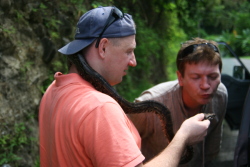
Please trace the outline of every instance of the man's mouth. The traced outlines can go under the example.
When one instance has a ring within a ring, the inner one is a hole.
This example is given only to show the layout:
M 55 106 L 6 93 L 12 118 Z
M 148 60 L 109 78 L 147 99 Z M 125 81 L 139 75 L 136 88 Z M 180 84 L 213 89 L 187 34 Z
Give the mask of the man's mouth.
M 207 99 L 211 98 L 211 94 L 202 94 L 201 97 L 205 99 Z

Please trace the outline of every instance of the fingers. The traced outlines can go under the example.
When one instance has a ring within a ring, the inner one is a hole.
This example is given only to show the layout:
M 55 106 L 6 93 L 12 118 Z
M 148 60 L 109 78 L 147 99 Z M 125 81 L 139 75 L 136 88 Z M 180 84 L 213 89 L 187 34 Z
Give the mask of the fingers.
M 206 130 L 206 131 L 205 131 L 207 135 L 207 131 L 207 130 L 210 124 L 210 121 L 208 120 L 204 120 L 205 116 L 203 113 L 200 113 L 196 115 L 197 119 L 201 125 L 202 127 L 203 125 Z
M 210 124 L 210 121 L 208 120 L 204 120 L 205 116 L 203 113 L 198 113 L 200 114 L 197 114 L 189 119 L 193 119 L 199 121 L 201 121 L 199 122 L 208 128 Z
M 194 144 L 198 142 L 202 141 L 207 134 L 207 130 L 210 124 L 210 121 L 208 120 L 204 120 L 204 114 L 201 113 L 196 115 L 192 117 L 191 117 L 185 121 L 183 123 L 179 130 L 180 130 L 181 133 L 185 133 L 185 134 L 187 138 L 187 143 L 190 144 Z

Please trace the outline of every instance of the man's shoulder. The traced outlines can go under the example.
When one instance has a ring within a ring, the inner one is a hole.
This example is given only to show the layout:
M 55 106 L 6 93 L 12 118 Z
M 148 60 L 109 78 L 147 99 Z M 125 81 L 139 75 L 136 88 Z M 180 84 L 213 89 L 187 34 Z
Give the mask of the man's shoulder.
M 174 81 L 169 81 L 160 83 L 156 85 L 153 87 L 151 88 L 157 87 L 161 87 L 166 88 L 170 86 L 172 86 L 172 87 L 176 85 L 178 82 L 178 80 L 172 80 Z
M 79 104 L 85 104 L 86 101 L 88 105 L 89 104 L 91 103 L 92 106 L 96 106 L 101 105 L 107 103 L 112 103 L 117 104 L 117 103 L 112 97 L 97 90 L 88 82 L 80 77 L 76 76 L 71 76 L 66 79 L 68 79 L 67 82 L 62 84 L 58 87 L 57 88 L 58 95 L 65 96 L 67 100 L 72 102 L 73 103 L 79 102 Z
M 221 82 L 218 87 L 217 92 L 219 94 L 221 94 L 227 96 L 228 94 L 227 89 L 223 83 Z
M 154 86 L 142 92 L 140 96 L 137 99 L 136 97 L 136 101 L 142 101 L 151 99 L 160 98 L 163 96 L 165 96 L 170 93 L 171 93 L 175 90 L 178 89 L 178 81 L 176 80 L 174 81 L 170 81 L 161 83 Z
M 176 80 L 172 81 L 169 81 L 158 84 L 152 87 L 145 91 L 159 93 L 165 92 L 170 90 L 178 84 L 178 81 Z

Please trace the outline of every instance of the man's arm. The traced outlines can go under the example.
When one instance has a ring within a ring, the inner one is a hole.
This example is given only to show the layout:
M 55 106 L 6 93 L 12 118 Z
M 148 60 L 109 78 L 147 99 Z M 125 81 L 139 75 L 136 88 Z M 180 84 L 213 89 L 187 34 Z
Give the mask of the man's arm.
M 203 140 L 207 133 L 207 130 L 211 122 L 207 120 L 203 121 L 202 121 L 204 118 L 204 114 L 198 114 L 184 121 L 180 128 L 177 132 L 175 136 L 168 146 L 157 156 L 144 165 L 142 163 L 136 166 L 137 167 L 173 167 L 178 166 L 181 157 L 183 152 L 187 145 L 192 145 L 198 142 Z

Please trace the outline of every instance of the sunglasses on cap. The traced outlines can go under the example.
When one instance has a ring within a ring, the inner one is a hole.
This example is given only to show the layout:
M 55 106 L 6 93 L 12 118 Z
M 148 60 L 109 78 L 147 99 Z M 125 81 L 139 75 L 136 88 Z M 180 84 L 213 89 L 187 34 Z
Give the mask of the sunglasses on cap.
M 113 23 L 119 19 L 123 18 L 124 16 L 123 12 L 118 9 L 119 8 L 113 7 L 111 10 L 111 11 L 107 20 L 104 27 L 97 40 L 95 47 L 98 48 L 99 44 L 103 34 L 108 27 Z
M 192 53 L 196 50 L 198 46 L 205 46 L 205 45 L 209 47 L 215 51 L 215 52 L 219 53 L 219 52 L 218 48 L 214 45 L 210 43 L 202 43 L 200 44 L 194 44 L 187 47 L 182 51 L 181 58 L 183 58 Z

